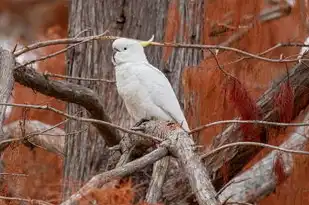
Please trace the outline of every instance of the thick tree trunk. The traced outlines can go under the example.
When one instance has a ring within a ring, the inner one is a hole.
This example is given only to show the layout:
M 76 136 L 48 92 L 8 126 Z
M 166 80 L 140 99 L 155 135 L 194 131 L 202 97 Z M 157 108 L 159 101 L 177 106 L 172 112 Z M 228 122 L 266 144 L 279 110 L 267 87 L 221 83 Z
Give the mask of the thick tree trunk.
M 103 1 L 87 0 L 71 0 L 71 7 L 69 33 L 69 37 L 74 37 L 86 29 L 89 30 L 82 35 L 99 34 L 109 29 L 111 35 L 115 35 L 146 40 L 155 34 L 155 40 L 162 41 L 162 40 L 192 43 L 202 43 L 201 34 L 203 30 L 204 21 L 205 1 L 201 0 L 193 2 L 189 1 L 160 0 L 152 1 L 136 0 L 132 1 L 118 0 L 107 0 Z M 107 169 L 107 160 L 109 156 L 105 148 L 105 143 L 102 137 L 91 127 L 88 131 L 66 137 L 66 145 L 65 150 L 66 158 L 65 162 L 64 197 L 68 197 L 71 193 L 73 188 L 76 190 L 83 182 L 101 170 Z M 114 79 L 114 74 L 113 67 L 111 63 L 111 42 L 103 41 L 105 42 L 93 42 L 79 46 L 68 52 L 68 75 L 82 77 L 100 77 L 110 79 Z M 161 69 L 168 77 L 181 103 L 182 101 L 182 94 L 181 81 L 182 69 L 189 65 L 196 66 L 202 57 L 202 52 L 195 49 L 168 49 L 164 50 L 158 47 L 150 47 L 146 49 L 146 53 L 150 62 Z M 121 99 L 119 97 L 116 91 L 115 84 L 94 82 L 81 82 L 73 81 L 93 89 L 101 95 L 106 112 L 110 117 L 112 122 L 128 128 L 134 123 L 128 114 Z M 87 125 L 83 123 L 70 121 L 65 128 L 67 133 L 85 128 Z M 67 109 L 70 114 L 82 116 L 87 115 L 85 111 L 81 112 L 82 108 L 76 105 L 69 104 Z

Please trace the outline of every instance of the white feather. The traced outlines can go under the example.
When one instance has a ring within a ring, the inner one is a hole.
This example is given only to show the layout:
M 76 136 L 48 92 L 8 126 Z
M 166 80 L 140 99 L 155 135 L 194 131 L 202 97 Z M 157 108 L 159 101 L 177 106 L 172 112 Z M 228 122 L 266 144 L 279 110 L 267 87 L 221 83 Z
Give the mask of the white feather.
M 172 87 L 168 80 L 163 73 L 145 60 L 143 49 L 141 55 L 141 61 L 138 60 L 138 52 L 133 45 L 132 50 L 128 49 L 120 55 L 115 57 L 116 67 L 115 65 L 116 79 L 116 83 L 118 92 L 122 98 L 130 115 L 137 121 L 143 118 L 155 118 L 160 120 L 175 121 L 182 125 L 183 129 L 189 131 L 188 125 Z M 130 52 L 133 52 L 135 61 L 129 60 L 125 63 L 122 59 L 129 59 Z M 117 64 L 117 60 L 122 63 Z

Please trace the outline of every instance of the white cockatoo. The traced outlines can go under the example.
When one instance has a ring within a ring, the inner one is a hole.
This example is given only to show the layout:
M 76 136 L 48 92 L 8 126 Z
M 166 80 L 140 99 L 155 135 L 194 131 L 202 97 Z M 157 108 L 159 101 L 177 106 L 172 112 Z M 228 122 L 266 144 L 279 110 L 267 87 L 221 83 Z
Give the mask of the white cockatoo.
M 131 39 L 123 38 L 116 39 L 112 44 L 113 52 L 112 60 L 115 67 L 117 91 L 124 101 L 126 107 L 131 117 L 138 121 L 145 119 L 153 119 L 178 122 L 184 130 L 189 131 L 188 125 L 172 87 L 165 75 L 158 69 L 149 63 L 144 52 L 144 47 L 148 46 L 153 39 L 153 37 L 148 41 L 139 41 Z

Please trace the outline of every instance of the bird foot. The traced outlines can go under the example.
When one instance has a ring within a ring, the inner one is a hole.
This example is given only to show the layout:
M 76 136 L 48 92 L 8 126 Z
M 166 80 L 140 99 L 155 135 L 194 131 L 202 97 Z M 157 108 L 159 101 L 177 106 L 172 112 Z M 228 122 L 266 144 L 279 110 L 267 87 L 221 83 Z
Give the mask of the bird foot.
M 137 122 L 131 129 L 137 131 L 143 131 L 143 128 L 138 127 L 143 124 L 143 123 L 152 120 L 147 118 L 143 118 Z

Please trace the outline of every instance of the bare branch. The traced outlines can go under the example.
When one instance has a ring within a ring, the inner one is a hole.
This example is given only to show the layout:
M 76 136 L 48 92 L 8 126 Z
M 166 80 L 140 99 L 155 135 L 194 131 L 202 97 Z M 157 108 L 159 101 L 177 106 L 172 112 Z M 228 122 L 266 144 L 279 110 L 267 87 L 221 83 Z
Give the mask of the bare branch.
M 291 6 L 288 4 L 281 4 L 272 7 L 263 9 L 258 16 L 253 15 L 249 16 L 245 16 L 244 19 L 245 21 L 252 20 L 257 17 L 258 18 L 260 22 L 267 22 L 278 18 L 283 17 L 289 14 L 291 10 Z M 213 26 L 212 27 L 212 31 L 210 32 L 210 36 L 215 36 L 228 30 L 235 30 L 239 28 L 243 30 L 240 31 L 248 30 L 246 29 L 252 28 L 252 23 L 244 26 L 239 25 L 241 26 L 234 27 L 229 25 L 233 22 L 231 18 L 223 23 L 217 23 Z M 215 27 L 219 26 L 219 29 Z
M 20 126 L 20 121 L 16 121 L 9 124 L 3 127 L 4 132 L 8 135 L 12 137 L 14 139 L 21 141 L 27 140 L 28 141 L 32 144 L 43 148 L 54 153 L 60 154 L 60 155 L 64 156 L 64 140 L 65 133 L 62 129 L 42 123 L 42 122 L 32 120 L 34 121 L 25 121 L 25 127 L 23 128 L 25 131 L 25 136 Z M 52 134 L 54 136 L 49 136 L 48 134 Z
M 129 175 L 133 173 L 138 170 L 142 169 L 148 165 L 153 163 L 165 156 L 167 155 L 168 151 L 166 147 L 162 146 L 161 146 L 152 152 L 140 158 L 112 170 L 95 176 L 88 182 L 76 193 L 72 195 L 69 199 L 62 203 L 60 204 L 63 205 L 69 205 L 73 204 L 79 200 L 84 196 L 85 196 L 94 188 L 100 188 L 106 183 L 116 178 L 124 177 Z
M 180 48 L 203 49 L 216 49 L 235 52 L 251 58 L 262 60 L 268 62 L 278 63 L 297 62 L 298 60 L 297 58 L 293 59 L 286 59 L 276 58 L 274 59 L 260 56 L 259 54 L 255 54 L 239 49 L 227 46 L 231 42 L 236 40 L 245 33 L 248 31 L 244 30 L 239 33 L 231 38 L 222 45 L 208 45 L 194 44 L 172 43 L 162 42 L 164 43 L 156 42 L 149 43 L 154 46 L 169 47 Z M 102 36 L 100 35 L 77 38 L 61 39 L 53 40 L 42 42 L 40 42 L 27 46 L 23 49 L 16 51 L 14 54 L 16 57 L 24 53 L 35 49 L 52 45 L 65 44 L 72 44 L 81 43 L 92 40 L 114 40 L 120 37 L 116 36 Z M 276 46 L 275 48 L 281 47 L 294 46 L 309 46 L 302 44 L 303 45 L 291 43 L 286 43 Z M 307 59 L 302 59 L 305 60 Z
M 46 77 L 53 77 L 65 79 L 71 79 L 75 80 L 90 81 L 100 82 L 107 83 L 114 83 L 117 81 L 113 80 L 102 79 L 90 78 L 75 77 L 64 75 L 56 74 L 45 72 L 43 75 Z
M 14 68 L 17 69 L 21 67 L 23 67 L 36 62 L 43 61 L 47 59 L 51 58 L 66 52 L 70 49 L 75 47 L 79 45 L 93 40 L 93 38 L 86 38 L 86 39 L 82 41 L 75 44 L 71 45 L 66 48 L 62 49 L 58 51 L 47 55 L 37 59 L 32 60 L 21 65 L 18 65 L 18 66 Z M 96 37 L 96 38 L 100 38 L 106 34 L 106 32 L 105 32 L 101 34 Z
M 146 133 L 157 136 L 164 136 L 163 138 L 167 139 L 170 143 L 168 147 L 169 151 L 177 158 L 181 165 L 189 181 L 190 186 L 192 190 L 195 195 L 199 205 L 218 205 L 220 204 L 216 197 L 216 193 L 214 188 L 208 175 L 208 171 L 204 165 L 201 161 L 199 156 L 194 152 L 195 145 L 193 139 L 184 130 L 172 123 L 156 121 L 148 121 L 150 122 L 143 123 L 140 127 L 144 129 Z
M 159 201 L 161 197 L 162 193 L 162 189 L 165 178 L 168 170 L 170 157 L 168 156 L 165 157 L 158 161 L 153 165 L 153 168 L 152 179 L 149 186 L 148 191 L 146 195 L 146 202 L 150 204 L 157 204 Z
M 0 199 L 3 200 L 16 201 L 20 202 L 24 202 L 35 205 L 53 205 L 53 204 L 40 200 L 31 199 L 27 199 L 14 197 L 10 197 L 0 196 Z
M 13 87 L 13 76 L 12 69 L 14 66 L 14 59 L 11 53 L 1 48 L 0 49 L 0 103 L 7 103 L 11 94 Z M 4 134 L 3 133 L 2 128 L 4 121 L 6 106 L 0 106 L 0 135 Z
M 15 61 L 12 54 L 9 52 L 5 50 L 0 47 L 0 103 L 7 103 L 9 100 L 13 88 L 13 84 L 14 82 L 12 70 L 14 66 Z M 6 106 L 0 106 L 0 140 L 3 141 L 7 140 L 9 136 L 6 135 L 3 130 L 3 125 L 5 116 Z M 8 143 L 0 143 L 0 153 L 4 151 L 4 149 L 10 144 Z M 1 173 L 3 171 L 1 170 L 0 170 Z
M 292 87 L 294 91 L 294 98 L 293 117 L 297 116 L 299 112 L 307 106 L 309 102 L 309 97 L 307 94 L 309 85 L 309 81 L 307 77 L 305 77 L 309 75 L 309 70 L 305 64 L 299 62 L 289 73 L 289 77 L 285 76 L 278 82 L 274 83 L 273 87 L 269 89 L 262 95 L 257 103 L 258 107 L 260 107 L 263 117 L 264 115 L 263 121 L 276 121 L 278 118 L 278 112 L 273 107 L 273 100 L 278 92 L 280 83 L 285 83 L 289 79 Z M 211 157 L 205 162 L 207 166 L 216 177 L 214 183 L 216 187 L 220 188 L 223 183 L 222 173 L 219 171 L 223 164 L 222 158 L 226 159 L 226 163 L 230 163 L 233 164 L 233 168 L 229 170 L 228 177 L 231 179 L 261 148 L 244 146 L 240 147 L 236 146 L 236 147 L 225 149 L 219 152 L 215 157 Z M 243 141 L 243 133 L 238 124 L 227 127 L 221 134 L 215 136 L 210 149 L 214 149 L 219 147 L 223 145 L 235 142 Z M 262 126 L 259 132 L 261 138 L 267 139 L 265 130 L 266 126 Z M 278 126 L 283 126 L 283 124 L 279 125 Z
M 107 122 L 111 122 L 103 107 L 103 104 L 98 96 L 95 92 L 90 89 L 84 87 L 73 83 L 50 80 L 42 75 L 38 73 L 33 69 L 25 67 L 20 67 L 22 68 L 14 69 L 13 74 L 16 81 L 24 86 L 29 87 L 45 95 L 54 97 L 58 99 L 77 104 L 83 106 L 91 115 L 93 119 L 101 120 Z M 117 145 L 120 140 L 120 136 L 114 128 L 101 124 L 96 124 L 96 126 L 108 145 L 110 146 Z
M 221 151 L 222 150 L 232 147 L 237 146 L 255 146 L 259 147 L 268 148 L 284 152 L 294 154 L 305 155 L 309 155 L 309 152 L 305 151 L 295 150 L 291 149 L 287 149 L 280 147 L 263 143 L 255 142 L 237 142 L 233 143 L 227 144 L 210 151 L 210 152 L 207 153 L 202 155 L 201 158 L 207 158 Z
M 109 127 L 117 129 L 127 133 L 136 135 L 156 141 L 161 142 L 162 142 L 162 139 L 146 134 L 128 129 L 122 127 L 118 125 L 108 122 L 105 121 L 88 118 L 78 117 L 71 115 L 68 114 L 62 111 L 55 108 L 51 107 L 47 105 L 30 105 L 24 104 L 6 103 L 0 103 L 0 105 L 12 106 L 19 107 L 30 108 L 35 109 L 48 110 L 58 114 L 74 120 L 86 122 L 96 124 L 100 124 Z
M 281 152 L 277 151 L 273 151 L 260 161 L 251 168 L 247 170 L 243 173 L 233 179 L 233 181 L 241 181 L 238 183 L 232 183 L 218 196 L 221 202 L 226 200 L 230 201 L 249 202 L 253 202 L 262 198 L 272 192 L 275 188 L 278 182 L 276 174 L 274 170 L 275 163 L 274 163 L 276 156 Z M 279 148 L 284 149 L 304 150 L 308 142 L 308 137 L 309 131 L 307 127 L 298 127 L 290 136 L 288 140 L 283 143 Z M 292 154 L 286 153 L 281 154 L 283 164 L 282 165 L 287 178 L 292 172 L 293 163 L 293 158 Z M 308 113 L 304 120 L 308 122 L 309 115 Z
M 80 43 L 84 41 L 95 40 L 114 40 L 119 37 L 113 36 L 102 36 L 102 34 L 100 34 L 98 35 L 86 37 L 74 38 L 62 39 L 50 40 L 42 42 L 35 43 L 27 46 L 25 46 L 25 48 L 19 50 L 15 52 L 14 51 L 14 56 L 17 57 L 22 54 L 36 49 L 48 46 L 64 44 L 73 44 Z M 105 32 L 104 33 L 105 35 Z
M 309 126 L 309 122 L 299 123 L 286 123 L 274 122 L 259 120 L 224 120 L 222 121 L 218 121 L 206 124 L 196 128 L 192 129 L 189 133 L 190 134 L 192 134 L 203 130 L 210 127 L 218 125 L 234 123 L 243 124 L 258 124 L 262 125 L 279 126 L 283 127 L 296 126 Z

